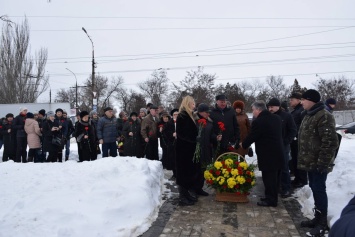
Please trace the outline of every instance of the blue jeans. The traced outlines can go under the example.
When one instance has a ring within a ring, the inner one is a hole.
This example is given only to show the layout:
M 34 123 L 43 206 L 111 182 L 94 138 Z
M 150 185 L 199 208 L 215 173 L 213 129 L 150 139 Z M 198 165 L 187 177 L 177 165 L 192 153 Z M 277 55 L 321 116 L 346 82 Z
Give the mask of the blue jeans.
M 328 199 L 326 191 L 326 181 L 328 173 L 324 172 L 325 173 L 320 173 L 317 171 L 309 171 L 308 174 L 309 181 L 309 185 L 313 193 L 314 203 L 316 208 L 322 213 L 327 214 L 328 206 Z
M 281 189 L 282 193 L 284 193 L 291 190 L 291 182 L 290 178 L 289 165 L 290 155 L 289 157 L 290 151 L 290 145 L 286 145 L 285 147 L 284 145 L 284 162 L 281 171 L 280 179 L 281 185 Z
M 70 151 L 70 140 L 69 138 L 66 142 L 65 147 L 65 157 L 69 157 Z
M 105 158 L 103 157 L 108 157 L 109 155 L 110 154 L 110 156 L 115 157 L 117 156 L 117 147 L 116 142 L 111 142 L 113 143 L 103 143 L 102 146 L 102 157 Z M 109 152 L 107 151 L 110 151 L 110 153 Z

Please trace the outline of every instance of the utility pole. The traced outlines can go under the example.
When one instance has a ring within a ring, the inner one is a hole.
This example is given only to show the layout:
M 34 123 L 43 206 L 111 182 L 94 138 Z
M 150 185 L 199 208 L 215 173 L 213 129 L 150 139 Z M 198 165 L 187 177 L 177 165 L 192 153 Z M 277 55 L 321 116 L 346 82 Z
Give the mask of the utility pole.
M 51 104 L 51 90 L 50 88 L 49 95 L 50 99 L 49 103 Z
M 92 83 L 91 87 L 92 91 L 92 107 L 94 111 L 97 111 L 97 103 L 95 101 L 96 97 L 95 84 L 95 67 L 94 50 L 94 46 L 93 42 L 91 38 L 88 34 L 85 28 L 83 26 L 82 29 L 88 37 L 92 44 Z

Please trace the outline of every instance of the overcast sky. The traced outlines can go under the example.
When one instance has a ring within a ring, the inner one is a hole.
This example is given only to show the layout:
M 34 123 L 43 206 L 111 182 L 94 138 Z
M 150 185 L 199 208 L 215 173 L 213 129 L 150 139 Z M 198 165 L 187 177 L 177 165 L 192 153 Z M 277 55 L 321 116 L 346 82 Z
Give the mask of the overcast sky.
M 21 22 L 27 16 L 30 26 L 30 40 L 32 53 L 41 47 L 48 48 L 48 62 L 46 68 L 50 77 L 50 82 L 53 94 L 60 88 L 68 88 L 75 85 L 75 78 L 65 68 L 72 70 L 77 76 L 79 86 L 91 75 L 91 42 L 82 30 L 84 26 L 93 41 L 95 48 L 96 72 L 109 77 L 120 75 L 125 79 L 125 87 L 137 89 L 136 84 L 146 79 L 156 69 L 163 68 L 168 70 L 168 76 L 171 81 L 177 82 L 183 79 L 187 71 L 203 66 L 206 73 L 215 73 L 218 78 L 216 83 L 231 83 L 258 78 L 261 82 L 271 75 L 281 75 L 290 86 L 296 77 L 302 86 L 311 87 L 317 79 L 316 74 L 323 78 L 337 77 L 343 75 L 349 78 L 355 78 L 355 19 L 354 15 L 355 1 L 351 0 L 341 1 L 326 0 L 270 1 L 214 1 L 198 0 L 160 1 L 156 0 L 134 1 L 53 0 L 49 3 L 45 0 L 0 0 L 0 15 L 7 15 L 13 22 Z

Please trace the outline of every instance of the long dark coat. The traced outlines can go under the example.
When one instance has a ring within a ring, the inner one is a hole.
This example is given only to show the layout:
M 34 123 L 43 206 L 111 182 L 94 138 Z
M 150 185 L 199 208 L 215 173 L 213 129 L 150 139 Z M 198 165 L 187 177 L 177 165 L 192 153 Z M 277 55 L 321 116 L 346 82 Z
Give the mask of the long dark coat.
M 7 160 L 9 158 L 14 159 L 16 155 L 16 131 L 13 127 L 13 123 L 9 121 L 5 120 L 2 125 L 1 132 L 2 135 L 3 133 L 4 152 L 4 156 L 5 155 L 8 157 L 3 157 L 3 160 Z M 8 129 L 11 129 L 11 132 L 9 133 L 8 134 Z
M 54 136 L 62 138 L 62 135 L 60 131 L 52 131 L 50 130 L 54 127 L 59 127 L 59 123 L 56 121 L 52 122 L 51 120 L 47 119 L 43 124 L 42 132 L 43 140 L 43 151 L 45 152 L 49 152 L 54 150 L 58 150 L 61 149 L 52 144 L 52 140 Z
M 175 127 L 176 123 L 177 122 L 172 119 L 170 119 L 164 126 L 163 132 L 162 134 L 164 138 L 167 145 L 167 152 L 166 169 L 169 170 L 173 170 L 174 175 L 175 174 L 176 148 L 176 140 L 174 136 L 173 135 L 176 131 Z
M 124 123 L 123 127 L 122 134 L 125 138 L 124 145 L 124 154 L 125 156 L 129 156 L 141 158 L 142 156 L 142 150 L 141 152 L 142 147 L 141 126 L 139 119 L 136 119 L 136 121 L 133 121 L 130 117 L 128 121 L 129 122 Z M 131 132 L 134 134 L 131 136 L 127 135 Z
M 282 134 L 282 122 L 279 116 L 272 114 L 268 110 L 263 110 L 253 122 L 252 124 L 251 131 L 242 144 L 243 148 L 247 148 L 253 143 L 255 143 L 255 149 L 257 156 L 259 170 L 264 171 L 274 171 L 279 170 L 283 166 L 284 158 L 284 148 Z
M 78 147 L 80 151 L 81 152 L 77 152 L 80 154 L 79 159 L 79 161 L 85 161 L 96 160 L 97 156 L 97 152 L 96 148 L 97 140 L 96 129 L 94 125 L 90 122 L 86 122 L 80 121 L 77 124 L 73 135 L 76 137 L 78 143 Z M 87 139 L 83 139 L 86 134 L 88 137 Z
M 200 164 L 193 163 L 193 158 L 196 146 L 196 138 L 198 134 L 197 126 L 192 118 L 188 114 L 185 110 L 179 113 L 177 118 L 176 131 L 177 135 L 176 154 L 176 169 L 177 175 L 176 180 L 177 184 L 183 187 L 183 188 L 190 189 L 195 187 L 198 177 Z

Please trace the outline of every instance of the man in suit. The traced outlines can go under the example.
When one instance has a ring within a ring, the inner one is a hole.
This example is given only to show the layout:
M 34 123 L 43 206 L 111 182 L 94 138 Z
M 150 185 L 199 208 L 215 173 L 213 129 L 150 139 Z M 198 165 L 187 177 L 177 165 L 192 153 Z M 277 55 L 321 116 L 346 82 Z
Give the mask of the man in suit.
M 262 177 L 265 188 L 265 197 L 260 200 L 256 205 L 263 206 L 271 206 L 276 207 L 278 202 L 278 190 L 279 174 L 284 162 L 284 149 L 282 133 L 282 122 L 280 117 L 271 113 L 266 109 L 266 105 L 264 101 L 257 101 L 252 104 L 253 115 L 255 119 L 252 124 L 251 131 L 240 146 L 245 149 L 255 142 L 255 151 L 256 151 L 259 169 L 262 173 Z

